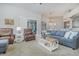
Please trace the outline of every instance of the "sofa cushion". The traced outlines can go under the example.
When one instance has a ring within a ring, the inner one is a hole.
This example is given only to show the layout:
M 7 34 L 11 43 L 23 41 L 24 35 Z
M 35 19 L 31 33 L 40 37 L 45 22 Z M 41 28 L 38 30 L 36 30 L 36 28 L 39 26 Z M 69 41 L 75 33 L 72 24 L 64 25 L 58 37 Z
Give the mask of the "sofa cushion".
M 60 42 L 67 42 L 65 38 L 63 37 L 56 36 L 52 37 L 55 38 Z
M 64 38 L 68 39 L 71 33 L 70 31 L 69 31 L 65 33 Z
M 59 36 L 52 36 L 52 38 L 59 39 Z
M 6 37 L 1 37 L 1 39 L 10 39 L 12 37 L 8 36 L 4 36 Z
M 56 34 L 56 36 L 59 36 L 64 37 L 65 33 L 65 31 L 57 31 Z
M 13 34 L 13 29 L 9 28 L 0 28 L 0 35 L 8 35 Z
M 51 34 L 49 35 L 54 35 L 55 36 L 57 31 L 46 31 Z
M 54 38 L 58 40 L 65 40 L 65 38 L 64 37 L 56 36 L 51 36 Z

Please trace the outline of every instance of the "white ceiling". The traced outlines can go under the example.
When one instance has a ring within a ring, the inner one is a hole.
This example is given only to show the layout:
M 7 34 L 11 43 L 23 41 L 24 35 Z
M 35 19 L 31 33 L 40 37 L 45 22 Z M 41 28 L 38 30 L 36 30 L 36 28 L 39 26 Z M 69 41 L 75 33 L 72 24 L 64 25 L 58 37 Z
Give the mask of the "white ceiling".
M 47 13 L 53 13 L 53 15 L 60 15 L 61 16 L 68 12 L 68 10 L 70 10 L 71 8 L 71 10 L 79 6 L 79 4 L 77 3 L 42 3 L 40 6 L 40 3 L 5 3 L 7 4 L 3 3 L 5 4 L 0 4 L 0 6 L 5 5 L 12 6 L 21 7 L 31 11 L 38 14 Z

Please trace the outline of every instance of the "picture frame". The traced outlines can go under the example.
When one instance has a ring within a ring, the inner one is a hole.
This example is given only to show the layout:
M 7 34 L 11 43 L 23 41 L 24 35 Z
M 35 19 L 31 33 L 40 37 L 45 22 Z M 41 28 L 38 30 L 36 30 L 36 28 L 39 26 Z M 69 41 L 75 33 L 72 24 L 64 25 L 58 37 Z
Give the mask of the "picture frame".
M 5 19 L 5 25 L 14 25 L 14 19 L 6 18 Z

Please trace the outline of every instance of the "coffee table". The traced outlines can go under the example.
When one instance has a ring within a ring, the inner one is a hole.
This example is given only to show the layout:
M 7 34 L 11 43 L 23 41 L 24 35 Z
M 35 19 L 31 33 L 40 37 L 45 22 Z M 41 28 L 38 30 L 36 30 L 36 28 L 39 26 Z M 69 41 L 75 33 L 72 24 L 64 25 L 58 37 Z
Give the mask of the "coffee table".
M 46 39 L 40 39 L 39 44 L 46 48 L 47 50 L 52 51 L 58 48 L 58 43 L 59 43 L 57 39 L 49 37 L 46 37 Z

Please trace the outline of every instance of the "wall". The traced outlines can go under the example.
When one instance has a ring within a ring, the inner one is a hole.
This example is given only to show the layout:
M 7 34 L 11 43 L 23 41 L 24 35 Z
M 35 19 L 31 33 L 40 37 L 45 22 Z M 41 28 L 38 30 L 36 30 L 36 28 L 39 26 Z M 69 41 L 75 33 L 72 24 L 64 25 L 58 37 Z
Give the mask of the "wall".
M 26 28 L 27 26 L 27 22 L 26 24 L 27 20 L 31 19 L 35 20 L 39 20 L 40 18 L 40 16 L 22 7 L 13 6 L 9 5 L 0 5 L 0 28 L 8 27 L 11 28 L 16 29 L 16 27 L 21 27 Z M 6 18 L 10 18 L 14 19 L 14 25 L 5 25 L 4 19 Z M 14 32 L 15 32 L 15 31 L 14 30 Z
M 72 28 L 79 28 L 79 16 L 78 18 L 74 18 L 72 22 Z
M 75 31 L 79 31 L 79 25 L 78 27 L 79 23 L 79 15 L 78 17 L 79 13 L 79 7 L 78 7 L 74 9 L 70 12 L 65 15 L 64 14 L 64 18 L 72 17 L 71 18 L 72 22 L 72 30 Z
M 7 6 L 3 5 L 5 6 L 0 6 L 0 27 L 7 27 L 4 23 L 4 19 L 7 18 L 11 18 L 15 20 L 15 22 L 14 26 L 8 26 L 11 27 L 16 27 L 17 26 L 26 27 L 26 20 L 30 19 L 37 20 L 39 19 L 39 15 L 38 17 L 37 14 L 32 13 L 34 12 L 28 11 L 28 10 L 21 7 L 18 7 L 6 5 Z
M 56 24 L 54 27 L 53 25 L 49 26 L 50 25 L 46 26 L 48 27 L 49 30 L 49 28 L 59 30 L 60 29 L 64 29 L 63 17 L 59 16 L 58 16 L 56 17 L 55 17 L 51 19 L 53 23 L 57 23 Z M 49 20 L 50 19 L 46 18 L 41 19 L 44 20 L 48 25 L 49 24 Z
M 73 17 L 72 24 L 72 30 L 77 31 L 79 31 L 79 17 L 75 17 L 74 19 Z
M 69 17 L 71 17 L 79 13 L 79 7 L 78 7 L 74 9 L 70 12 L 65 15 L 64 14 L 64 18 Z

